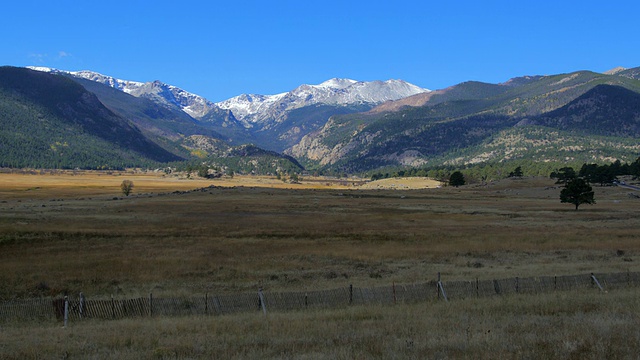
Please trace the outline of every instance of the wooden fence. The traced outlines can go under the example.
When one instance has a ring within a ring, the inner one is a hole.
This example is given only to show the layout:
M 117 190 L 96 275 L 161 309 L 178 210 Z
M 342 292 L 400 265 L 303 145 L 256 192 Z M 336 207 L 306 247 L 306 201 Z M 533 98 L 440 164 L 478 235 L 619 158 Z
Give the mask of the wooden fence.
M 498 296 L 520 293 L 544 293 L 585 288 L 602 289 L 610 289 L 640 286 L 640 272 L 626 272 L 625 273 L 591 274 L 564 276 L 548 276 L 491 280 L 455 281 L 433 281 L 425 283 L 383 286 L 369 288 L 347 287 L 328 290 L 289 292 L 264 292 L 215 295 L 206 294 L 201 296 L 174 298 L 157 298 L 152 296 L 130 299 L 87 299 L 82 294 L 77 298 L 46 298 L 13 300 L 0 302 L 0 321 L 20 319 L 64 320 L 66 306 L 68 320 L 75 321 L 85 318 L 104 319 L 115 319 L 157 316 L 220 315 L 244 312 L 273 311 L 289 311 L 316 308 L 335 308 L 357 305 L 409 303 L 432 301 L 443 299 L 451 300 Z

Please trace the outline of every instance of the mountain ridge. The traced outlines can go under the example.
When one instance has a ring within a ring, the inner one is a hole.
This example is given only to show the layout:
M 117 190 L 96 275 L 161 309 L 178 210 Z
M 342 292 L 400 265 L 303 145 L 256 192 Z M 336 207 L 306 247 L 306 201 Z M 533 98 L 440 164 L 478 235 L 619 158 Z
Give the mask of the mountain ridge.
M 195 118 L 203 116 L 215 106 L 215 104 L 201 96 L 189 92 L 172 85 L 167 84 L 157 80 L 150 82 L 143 82 L 128 80 L 124 80 L 89 70 L 73 71 L 69 71 L 46 67 L 37 67 L 33 66 L 27 68 L 38 71 L 45 72 L 66 74 L 92 81 L 98 82 L 137 97 L 145 97 L 168 106 L 171 105 L 178 106 L 182 111 Z
M 600 143 L 608 145 L 591 149 L 594 160 L 602 159 L 601 151 L 613 151 L 621 160 L 633 156 L 634 148 L 628 140 L 639 135 L 640 67 L 602 73 L 582 71 L 561 74 L 519 76 L 497 84 L 468 81 L 435 91 L 419 88 L 400 80 L 361 82 L 352 79 L 334 78 L 317 85 L 302 85 L 289 92 L 272 95 L 242 94 L 217 107 L 219 112 L 197 120 L 178 108 L 175 89 L 160 82 L 131 85 L 147 98 L 190 117 L 175 129 L 191 124 L 193 131 L 180 130 L 175 134 L 186 138 L 181 143 L 197 153 L 199 146 L 221 150 L 213 130 L 221 135 L 217 139 L 226 139 L 241 144 L 253 143 L 269 151 L 283 152 L 310 169 L 346 173 L 360 172 L 388 166 L 442 166 L 474 164 L 484 161 L 511 161 L 525 156 L 539 162 L 560 161 L 578 156 L 589 160 L 589 151 L 574 153 L 560 145 L 562 138 L 572 138 L 571 149 L 584 149 L 580 142 L 591 145 Z M 537 146 L 535 152 L 526 150 L 530 144 L 545 144 L 545 136 L 552 140 L 547 151 Z M 200 137 L 204 130 L 212 131 L 214 141 Z M 626 145 L 619 148 L 614 146 L 615 138 Z M 602 142 L 595 141 L 599 137 L 607 137 Z
M 152 82 L 140 82 L 120 79 L 86 70 L 76 72 L 43 67 L 31 67 L 32 70 L 54 73 L 59 73 L 103 84 L 137 97 L 149 99 L 173 111 L 179 110 L 184 112 L 207 127 L 226 137 L 228 141 L 236 144 L 247 143 L 254 143 L 267 149 L 281 152 L 299 141 L 301 137 L 322 126 L 331 115 L 365 111 L 383 102 L 395 100 L 418 93 L 431 91 L 401 80 L 372 81 L 366 82 L 341 78 L 333 78 L 316 85 L 301 85 L 290 91 L 274 95 L 242 94 L 218 103 L 213 103 L 200 96 L 157 80 Z M 322 108 L 320 113 L 313 111 Z
M 640 104 L 633 95 L 640 92 L 640 82 L 629 76 L 635 70 L 629 69 L 612 75 L 608 75 L 585 71 L 547 76 L 533 76 L 516 78 L 501 84 L 490 84 L 470 81 L 426 94 L 420 94 L 394 102 L 381 105 L 368 112 L 332 117 L 324 127 L 307 135 L 285 152 L 297 158 L 307 167 L 323 169 L 340 169 L 345 172 L 359 172 L 387 166 L 441 166 L 456 158 L 465 149 L 485 146 L 487 140 L 500 135 L 505 130 L 519 126 L 543 126 L 550 131 L 579 129 L 579 122 L 565 128 L 557 125 L 558 117 L 572 118 L 566 110 L 557 110 L 586 94 L 597 94 L 601 91 L 618 93 L 624 88 L 626 103 L 615 103 L 616 95 L 596 104 L 595 97 L 580 100 L 594 105 L 593 114 L 608 108 L 619 110 L 606 113 L 620 121 L 620 126 L 615 127 L 611 124 L 600 126 L 591 126 L 581 129 L 583 136 L 611 136 L 629 138 L 636 136 L 635 114 L 631 119 L 620 114 L 634 114 Z M 486 161 L 500 161 L 501 159 L 486 155 Z M 634 150 L 628 148 L 624 156 L 630 156 Z M 606 131 L 613 128 L 620 129 L 614 133 Z M 477 150 L 478 154 L 492 151 Z M 465 165 L 464 161 L 454 163 Z
M 200 119 L 217 107 L 225 110 L 232 110 L 236 118 L 243 119 L 262 111 L 267 107 L 284 99 L 293 99 L 298 102 L 288 108 L 296 108 L 320 103 L 330 105 L 344 105 L 364 102 L 371 103 L 380 103 L 401 98 L 430 90 L 421 88 L 402 80 L 371 81 L 367 82 L 340 78 L 332 78 L 317 85 L 303 84 L 290 91 L 272 95 L 250 94 L 242 94 L 216 103 L 212 102 L 201 96 L 194 94 L 175 86 L 157 80 L 150 82 L 143 82 L 120 79 L 88 70 L 70 71 L 46 67 L 28 66 L 29 69 L 43 72 L 67 74 L 107 85 L 137 97 L 146 97 L 166 105 L 172 104 L 181 107 L 182 111 L 196 119 Z M 384 94 L 377 91 L 388 87 L 393 87 L 399 91 L 388 90 Z M 348 88 L 357 88 L 360 92 L 348 92 Z M 250 123 L 259 121 L 245 121 L 245 126 L 250 127 Z M 250 106 L 254 101 L 258 106 Z
M 274 174 L 279 171 L 290 172 L 300 172 L 301 166 L 295 159 L 251 145 L 233 146 L 225 142 L 219 134 L 205 127 L 185 113 L 170 107 L 164 107 L 146 98 L 138 98 L 104 84 L 61 73 L 47 73 L 24 68 L 0 67 L 0 167 L 111 169 L 130 167 L 164 168 L 168 166 L 185 169 L 213 170 L 217 174 L 237 172 L 246 173 Z
M 0 67 L 0 105 L 2 115 L 0 119 L 3 125 L 0 131 L 3 139 L 0 151 L 3 159 L 29 166 L 40 164 L 56 167 L 65 167 L 80 166 L 81 161 L 85 166 L 96 167 L 102 166 L 117 167 L 121 164 L 138 164 L 154 162 L 164 162 L 185 160 L 178 155 L 172 153 L 150 140 L 131 122 L 119 116 L 104 106 L 97 97 L 76 82 L 64 77 L 54 76 L 24 68 L 8 67 Z M 102 154 L 111 158 L 107 160 Z
M 402 98 L 422 92 L 429 92 L 430 90 L 421 88 L 402 80 L 393 80 L 364 82 L 350 79 L 333 78 L 316 85 L 303 84 L 288 92 L 272 95 L 243 94 L 218 103 L 221 108 L 230 110 L 249 127 L 257 123 L 265 123 L 273 119 L 276 123 L 285 111 L 318 104 L 327 105 L 354 105 L 366 103 L 377 104 Z

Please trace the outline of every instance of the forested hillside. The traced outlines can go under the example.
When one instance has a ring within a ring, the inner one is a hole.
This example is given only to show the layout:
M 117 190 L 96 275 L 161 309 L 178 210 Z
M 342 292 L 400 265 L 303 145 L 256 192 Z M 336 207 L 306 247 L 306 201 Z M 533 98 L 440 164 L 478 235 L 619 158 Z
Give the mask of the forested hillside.
M 96 82 L 64 75 L 41 72 L 23 68 L 1 67 L 0 75 L 0 167 L 111 169 L 131 167 L 157 168 L 171 166 L 176 168 L 201 167 L 216 169 L 222 173 L 254 173 L 301 172 L 301 167 L 293 158 L 251 146 L 231 146 L 228 139 L 217 133 L 209 123 L 196 121 L 184 112 L 167 105 L 160 105 L 143 97 L 138 98 Z
M 91 93 L 75 82 L 62 76 L 47 74 L 20 68 L 2 67 L 0 71 L 0 119 L 2 126 L 0 132 L 0 162 L 3 167 L 92 168 L 117 168 L 148 165 L 159 162 L 175 161 L 183 159 L 162 148 L 145 137 L 138 128 L 128 121 L 118 116 L 108 109 Z
M 404 166 L 417 167 L 465 166 L 473 164 L 524 160 L 547 163 L 608 161 L 612 158 L 632 162 L 639 154 L 635 139 L 640 133 L 640 81 L 633 78 L 634 68 L 615 75 L 600 74 L 586 71 L 550 76 L 534 76 L 515 78 L 503 84 L 491 84 L 468 82 L 428 94 L 415 95 L 416 100 L 404 99 L 395 104 L 385 105 L 366 113 L 335 116 L 320 130 L 305 137 L 287 152 L 299 159 L 305 166 L 331 172 L 346 173 L 369 171 L 379 168 Z
M 232 172 L 257 173 L 299 172 L 304 167 L 315 172 L 339 174 L 369 173 L 387 169 L 415 168 L 428 169 L 509 163 L 526 164 L 524 168 L 537 173 L 566 164 L 615 161 L 632 162 L 640 151 L 636 140 L 640 135 L 640 84 L 638 68 L 604 74 L 585 71 L 548 76 L 522 76 L 496 85 L 471 80 L 445 89 L 422 93 L 371 109 L 371 103 L 338 107 L 319 104 L 296 108 L 279 117 L 277 122 L 262 124 L 259 130 L 242 127 L 230 110 L 219 109 L 198 120 L 170 101 L 159 102 L 143 96 L 135 97 L 101 83 L 60 73 L 39 72 L 21 68 L 3 67 L 0 72 L 0 167 L 92 168 L 153 167 L 187 161 L 182 166 L 195 166 Z M 273 151 L 266 151 L 248 142 L 257 139 L 269 148 L 286 149 L 287 157 Z

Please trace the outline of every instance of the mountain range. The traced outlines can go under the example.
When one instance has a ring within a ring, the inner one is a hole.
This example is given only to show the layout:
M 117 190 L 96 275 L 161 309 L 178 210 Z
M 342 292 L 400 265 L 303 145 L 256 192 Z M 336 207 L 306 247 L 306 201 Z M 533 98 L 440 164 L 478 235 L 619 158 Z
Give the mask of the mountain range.
M 469 81 L 445 89 L 420 94 L 384 104 L 367 112 L 333 117 L 319 130 L 303 137 L 301 141 L 286 151 L 307 166 L 338 169 L 346 173 L 363 171 L 388 166 L 424 166 L 429 167 L 446 165 L 463 166 L 470 164 L 526 159 L 540 163 L 560 163 L 569 161 L 598 162 L 617 160 L 634 161 L 640 152 L 637 142 L 640 112 L 638 68 L 616 72 L 611 75 L 585 71 L 549 76 L 529 76 L 514 78 L 502 84 L 491 84 Z
M 386 167 L 411 166 L 431 167 L 503 162 L 526 159 L 539 163 L 561 163 L 569 161 L 601 162 L 615 159 L 634 161 L 640 151 L 635 139 L 640 135 L 640 68 L 613 70 L 604 74 L 586 71 L 555 75 L 521 76 L 499 84 L 469 81 L 444 89 L 432 91 L 398 80 L 364 82 L 334 78 L 317 85 L 302 85 L 289 92 L 273 95 L 244 94 L 216 103 L 174 86 L 158 81 L 144 83 L 119 79 L 89 71 L 72 72 L 47 68 L 22 68 L 2 67 L 0 71 L 0 119 L 2 123 L 0 153 L 3 159 L 30 158 L 20 155 L 20 139 L 29 138 L 28 153 L 60 154 L 58 142 L 79 153 L 90 137 L 97 148 L 112 145 L 119 155 L 104 152 L 106 158 L 118 159 L 115 163 L 125 165 L 186 160 L 239 167 L 244 171 L 253 171 L 247 164 L 270 162 L 271 166 L 261 167 L 264 171 L 273 173 L 277 167 L 301 168 L 300 163 L 310 169 L 343 173 L 364 172 Z M 56 142 L 46 138 L 42 118 L 52 119 L 45 129 L 56 128 Z M 26 163 L 1 161 L 0 166 L 20 166 Z M 70 123 L 82 132 L 63 132 L 70 129 Z M 53 94 L 76 94 L 66 99 Z M 88 167 L 100 164 L 100 160 L 92 160 Z M 77 136 L 86 138 L 72 146 Z
M 100 83 L 134 96 L 151 100 L 167 108 L 182 111 L 207 127 L 226 137 L 230 143 L 253 143 L 266 149 L 280 151 L 298 142 L 301 137 L 322 126 L 331 115 L 339 113 L 349 113 L 371 109 L 375 106 L 389 100 L 395 100 L 416 94 L 430 91 L 400 80 L 364 82 L 347 79 L 331 79 L 318 85 L 302 85 L 289 92 L 273 95 L 243 94 L 218 103 L 211 102 L 204 98 L 160 81 L 146 82 L 147 83 L 118 79 L 89 71 L 72 72 L 42 67 L 30 67 L 34 70 L 67 75 L 75 78 L 88 80 Z

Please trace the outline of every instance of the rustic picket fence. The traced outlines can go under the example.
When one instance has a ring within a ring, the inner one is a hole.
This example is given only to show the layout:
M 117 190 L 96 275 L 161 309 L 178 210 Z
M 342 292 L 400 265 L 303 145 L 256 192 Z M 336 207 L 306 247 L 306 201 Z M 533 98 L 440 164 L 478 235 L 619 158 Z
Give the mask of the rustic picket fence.
M 19 299 L 0 302 L 0 320 L 31 319 L 74 321 L 85 319 L 115 319 L 158 316 L 220 315 L 246 312 L 289 311 L 319 308 L 338 308 L 353 305 L 361 305 L 407 303 L 499 296 L 521 293 L 531 294 L 591 288 L 600 290 L 640 286 L 640 272 L 625 272 L 621 273 L 572 275 L 566 276 L 548 276 L 491 280 L 455 281 L 434 281 L 416 284 L 394 284 L 387 286 L 361 288 L 352 286 L 327 290 L 288 292 L 265 292 L 218 295 L 209 295 L 174 298 L 165 298 L 152 296 L 129 299 L 88 299 L 82 294 L 77 298 L 53 298 Z

